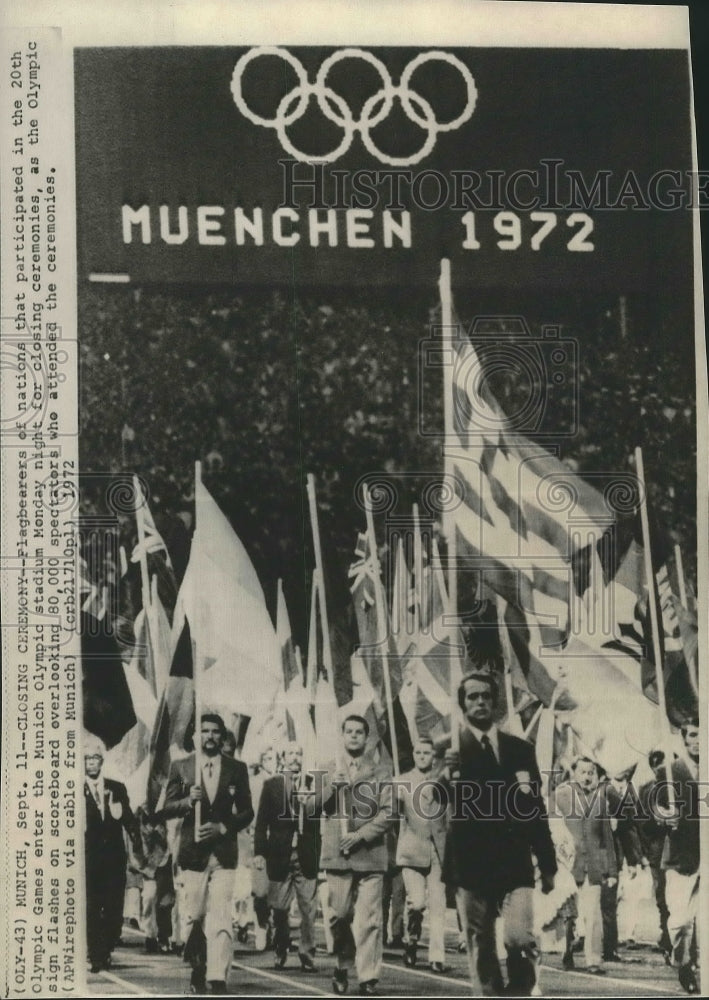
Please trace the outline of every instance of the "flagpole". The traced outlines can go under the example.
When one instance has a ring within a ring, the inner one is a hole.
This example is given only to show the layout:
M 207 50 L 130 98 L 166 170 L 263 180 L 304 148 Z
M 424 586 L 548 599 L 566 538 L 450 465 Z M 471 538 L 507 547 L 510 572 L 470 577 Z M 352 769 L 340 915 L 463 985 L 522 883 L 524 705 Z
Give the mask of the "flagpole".
M 683 608 L 687 611 L 688 607 L 686 585 L 683 568 L 683 560 L 680 545 L 675 543 L 674 548 L 674 552 L 678 581 L 680 601 Z
M 315 559 L 315 571 L 313 581 L 313 602 L 311 610 L 311 622 L 317 622 L 317 616 L 314 611 L 316 598 L 320 609 L 323 637 L 323 662 L 328 675 L 330 687 L 333 695 L 334 709 L 336 717 L 339 713 L 334 688 L 334 681 L 332 665 L 332 657 L 322 561 L 322 554 L 315 486 L 315 480 L 312 473 L 308 473 L 306 481 Z M 349 824 L 345 809 L 343 807 L 340 819 L 341 834 L 345 838 L 349 832 Z M 344 773 L 344 767 L 341 740 L 338 740 L 336 766 Z M 343 801 L 338 790 L 337 795 L 340 805 Z M 313 642 L 318 641 L 314 634 Z
M 423 579 L 423 557 L 418 504 L 414 503 L 413 508 L 414 534 L 414 571 L 415 577 L 414 600 L 414 614 L 413 623 L 414 635 L 418 637 L 422 618 L 430 625 L 430 614 L 423 615 L 422 603 L 424 598 L 422 585 Z
M 441 261 L 439 288 L 441 303 L 443 347 L 444 409 L 444 472 L 453 484 L 452 465 L 449 455 L 454 430 L 453 423 L 453 320 L 450 260 L 444 257 Z M 457 576 L 457 537 L 454 510 L 444 512 L 443 527 L 447 543 L 448 565 L 448 588 L 449 612 L 456 622 L 458 611 Z M 451 749 L 455 752 L 459 752 L 459 729 L 456 721 L 458 708 L 457 695 L 453 682 L 453 673 L 451 669 Z
M 149 582 L 149 578 L 147 558 L 145 526 L 140 511 L 146 501 L 137 475 L 133 475 L 133 486 L 135 502 L 135 513 L 138 536 L 138 549 L 140 558 L 141 584 L 143 600 L 143 606 L 148 617 L 148 608 L 151 601 L 151 590 Z
M 377 612 L 377 641 L 381 651 L 383 670 L 387 715 L 391 740 L 391 745 L 394 775 L 398 776 L 400 772 L 398 746 L 394 715 L 391 683 L 387 645 L 388 637 L 386 633 L 386 606 L 380 572 L 380 568 L 369 489 L 365 482 L 363 489 L 370 557 L 372 561 Z
M 656 682 L 660 720 L 666 745 L 665 761 L 666 777 L 668 785 L 668 805 L 670 810 L 674 811 L 675 798 L 672 780 L 670 754 L 669 750 L 671 733 L 667 714 L 657 606 L 655 578 L 652 562 L 643 457 L 641 447 L 637 446 L 635 450 L 636 473 L 638 477 L 640 493 L 640 510 L 643 540 L 645 569 L 653 646 Z
M 195 751 L 195 784 L 201 785 L 202 761 L 201 734 L 201 702 L 200 698 L 201 676 L 201 666 L 199 656 L 199 648 L 200 642 L 199 627 L 202 623 L 190 622 L 193 660 L 193 679 L 195 710 L 195 727 L 193 740 Z M 195 528 L 192 541 L 193 548 L 197 543 L 199 527 L 199 516 L 200 494 L 202 484 L 201 471 L 201 461 L 195 461 Z M 199 799 L 195 804 L 195 835 L 201 826 L 201 803 Z
M 674 552 L 679 590 L 680 602 L 683 609 L 688 611 L 688 603 L 685 576 L 684 576 L 682 552 L 679 544 L 674 544 Z M 695 695 L 698 699 L 699 695 L 696 659 L 692 657 L 691 662 L 687 662 L 687 669 L 689 680 Z
M 496 606 L 498 625 L 498 633 L 503 654 L 503 670 L 505 693 L 508 711 L 508 727 L 510 734 L 522 736 L 522 728 L 521 721 L 514 708 L 514 696 L 511 672 L 512 652 L 504 621 L 504 599 L 497 593 L 496 598 Z

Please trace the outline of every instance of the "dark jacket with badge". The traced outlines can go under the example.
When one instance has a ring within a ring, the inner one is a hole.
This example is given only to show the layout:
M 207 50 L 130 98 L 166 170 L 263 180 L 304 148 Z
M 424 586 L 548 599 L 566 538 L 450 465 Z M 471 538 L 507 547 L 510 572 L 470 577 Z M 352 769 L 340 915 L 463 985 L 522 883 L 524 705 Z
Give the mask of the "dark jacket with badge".
M 301 807 L 291 794 L 292 778 L 291 774 L 277 774 L 264 781 L 255 825 L 254 854 L 265 858 L 268 877 L 272 882 L 284 882 L 288 875 L 293 847 L 296 846 L 300 868 L 305 878 L 314 879 L 318 874 L 321 842 L 320 833 L 320 810 L 307 807 L 303 808 L 302 831 L 299 825 L 298 812 Z M 307 782 L 309 776 L 304 776 L 302 780 Z
M 178 858 L 178 865 L 184 869 L 202 871 L 206 868 L 210 855 L 214 854 L 223 868 L 236 868 L 238 861 L 237 834 L 251 823 L 253 815 L 247 766 L 242 762 L 220 755 L 221 763 L 218 785 L 214 801 L 210 802 L 202 779 L 201 822 L 222 823 L 227 831 L 207 841 L 195 842 L 195 804 L 190 801 L 190 789 L 195 783 L 195 756 L 172 763 L 162 815 L 166 818 L 183 817 Z
M 443 882 L 451 886 L 467 889 L 493 900 L 500 900 L 515 888 L 535 886 L 533 855 L 544 874 L 553 874 L 557 871 L 556 859 L 541 791 L 541 781 L 533 747 L 526 740 L 498 731 L 499 760 L 492 762 L 472 732 L 466 728 L 460 732 L 460 765 L 459 778 L 449 783 L 450 813 L 442 875 Z
M 88 879 L 108 870 L 121 870 L 125 879 L 127 855 L 124 834 L 124 829 L 134 843 L 138 834 L 137 823 L 131 810 L 125 784 L 105 778 L 103 782 L 103 818 L 87 782 L 84 783 L 86 825 L 85 832 L 86 870 Z

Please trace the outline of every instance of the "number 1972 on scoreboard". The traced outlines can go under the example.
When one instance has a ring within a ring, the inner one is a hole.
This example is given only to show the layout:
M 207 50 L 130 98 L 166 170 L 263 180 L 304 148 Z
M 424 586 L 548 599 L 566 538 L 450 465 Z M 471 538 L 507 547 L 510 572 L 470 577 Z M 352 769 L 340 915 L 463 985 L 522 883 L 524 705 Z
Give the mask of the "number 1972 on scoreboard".
M 464 250 L 477 250 L 493 241 L 501 251 L 514 251 L 522 248 L 540 251 L 548 238 L 548 249 L 558 245 L 561 236 L 566 250 L 573 252 L 592 252 L 596 247 L 590 238 L 594 228 L 593 220 L 585 213 L 579 212 L 563 215 L 548 211 L 533 211 L 522 216 L 506 209 L 492 216 L 492 227 L 495 233 L 483 231 L 489 227 L 490 213 L 479 213 L 484 221 L 480 221 L 473 210 L 466 212 L 460 219 L 466 233 L 461 244 Z

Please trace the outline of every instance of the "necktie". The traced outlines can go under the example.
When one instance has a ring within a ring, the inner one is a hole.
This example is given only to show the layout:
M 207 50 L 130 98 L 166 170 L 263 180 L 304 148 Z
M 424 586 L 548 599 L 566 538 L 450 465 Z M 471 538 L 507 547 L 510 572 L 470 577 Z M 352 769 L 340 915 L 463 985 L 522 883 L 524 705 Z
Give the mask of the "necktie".
M 208 778 L 211 779 L 213 766 L 212 762 L 207 762 L 205 766 Z
M 486 734 L 483 734 L 480 741 L 484 754 L 488 762 L 493 766 L 497 766 L 497 760 L 491 742 Z
M 92 787 L 93 787 L 93 795 L 100 814 L 103 819 L 103 812 L 100 793 L 99 792 L 99 788 L 97 783 L 94 783 Z

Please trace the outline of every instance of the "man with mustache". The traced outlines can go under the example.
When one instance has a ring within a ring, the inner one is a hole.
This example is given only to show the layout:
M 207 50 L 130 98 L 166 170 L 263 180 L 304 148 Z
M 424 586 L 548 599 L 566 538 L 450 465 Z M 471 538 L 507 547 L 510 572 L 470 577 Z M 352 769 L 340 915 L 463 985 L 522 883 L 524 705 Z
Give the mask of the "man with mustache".
M 207 713 L 200 718 L 201 774 L 197 777 L 195 754 L 173 764 L 168 782 L 163 814 L 166 818 L 183 817 L 178 862 L 183 877 L 184 893 L 185 958 L 192 964 L 191 991 L 197 994 L 205 992 L 208 978 L 212 994 L 224 994 L 233 952 L 232 916 L 234 875 L 238 859 L 237 834 L 253 820 L 253 813 L 246 764 L 221 754 L 221 749 L 226 730 L 220 715 Z M 200 808 L 200 822 L 196 823 L 197 803 Z

